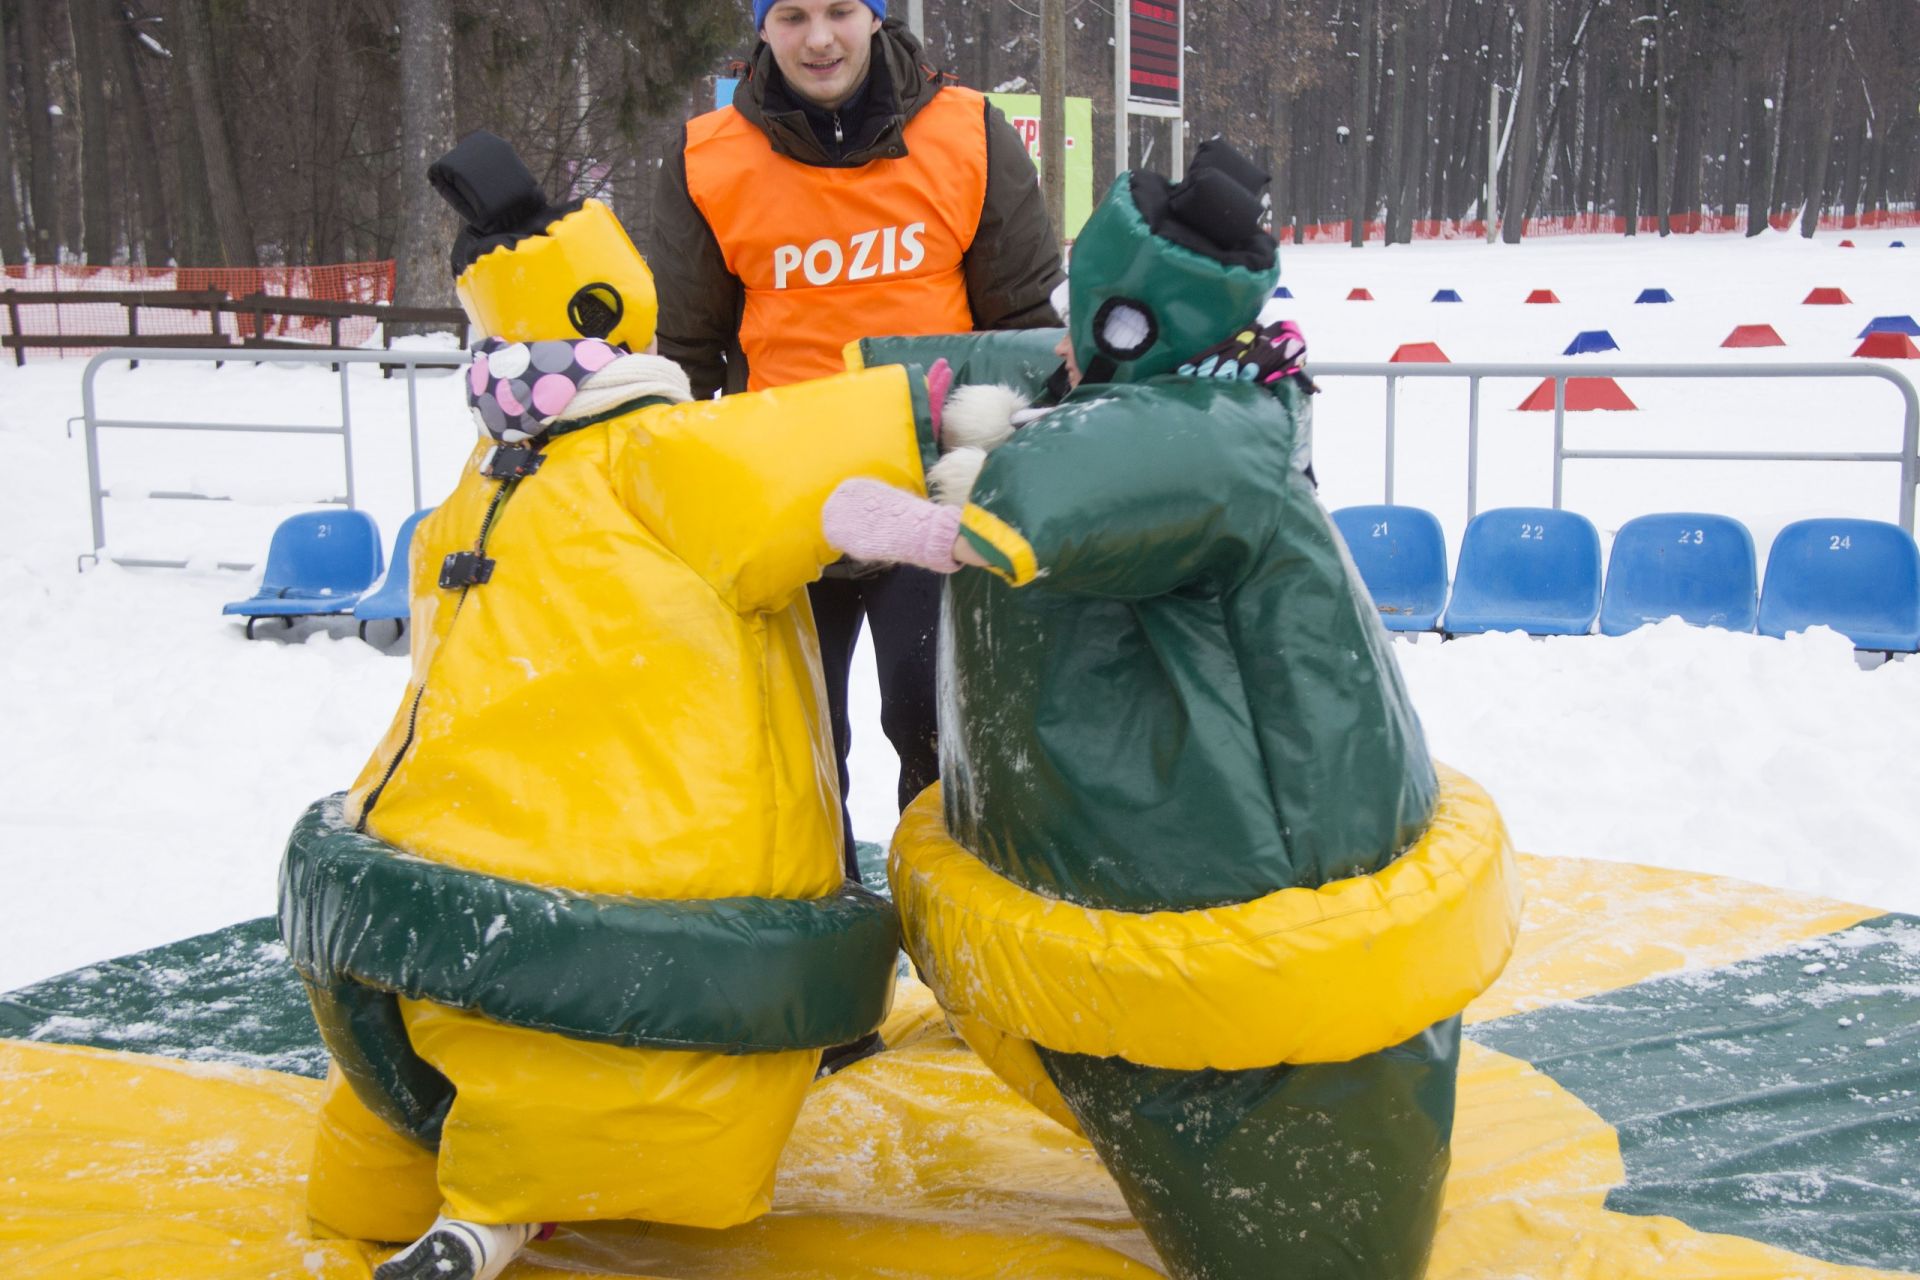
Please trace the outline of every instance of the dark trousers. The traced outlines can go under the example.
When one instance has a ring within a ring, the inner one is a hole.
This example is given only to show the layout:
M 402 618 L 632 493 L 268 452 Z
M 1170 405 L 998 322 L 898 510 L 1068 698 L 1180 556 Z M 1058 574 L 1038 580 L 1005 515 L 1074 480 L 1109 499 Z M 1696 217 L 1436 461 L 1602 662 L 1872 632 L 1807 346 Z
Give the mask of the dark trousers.
M 863 619 L 871 625 L 881 699 L 881 726 L 900 759 L 897 800 L 902 809 L 938 776 L 935 658 L 941 587 L 939 574 L 902 565 L 860 578 L 827 578 L 810 585 L 809 593 L 818 633 L 841 790 L 845 861 L 848 875 L 858 880 L 854 835 L 846 799 L 850 780 L 847 760 L 851 736 L 847 699 L 850 664 Z

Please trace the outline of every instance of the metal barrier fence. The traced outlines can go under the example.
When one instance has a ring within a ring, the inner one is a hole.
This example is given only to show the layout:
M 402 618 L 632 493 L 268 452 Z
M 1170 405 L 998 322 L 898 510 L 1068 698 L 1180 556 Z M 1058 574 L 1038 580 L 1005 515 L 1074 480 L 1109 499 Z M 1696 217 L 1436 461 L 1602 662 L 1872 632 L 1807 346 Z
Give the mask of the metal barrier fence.
M 1488 378 L 1547 378 L 1553 381 L 1553 507 L 1562 506 L 1564 463 L 1570 459 L 1870 462 L 1897 464 L 1900 470 L 1899 524 L 1911 534 L 1915 528 L 1916 485 L 1920 483 L 1920 393 L 1903 373 L 1879 363 L 1791 363 L 1760 365 L 1564 362 L 1443 364 L 1327 363 L 1312 366 L 1314 378 L 1367 377 L 1386 380 L 1384 502 L 1394 501 L 1398 384 L 1402 379 L 1463 378 L 1469 381 L 1467 469 L 1467 516 L 1477 514 L 1481 382 Z M 458 351 L 251 351 L 244 354 L 214 349 L 113 348 L 91 358 L 82 379 L 83 413 L 67 423 L 84 422 L 94 549 L 78 559 L 98 561 L 106 543 L 98 432 L 114 429 L 337 435 L 341 439 L 346 495 L 331 500 L 354 506 L 349 365 L 369 362 L 406 368 L 412 497 L 415 510 L 422 506 L 416 371 L 421 367 L 457 369 L 468 363 L 468 354 Z M 1747 450 L 1568 449 L 1565 442 L 1566 380 L 1577 377 L 1690 379 L 1875 378 L 1893 384 L 1904 400 L 1903 437 L 1899 452 L 1790 452 Z M 340 395 L 340 421 L 326 424 L 210 423 L 99 418 L 96 409 L 95 376 L 103 363 L 131 359 L 180 362 L 242 360 L 251 363 L 336 365 Z M 114 562 L 138 567 L 185 567 L 186 561 L 116 558 Z M 154 498 L 208 500 L 214 495 L 180 492 L 152 492 Z
M 101 484 L 99 435 L 104 429 L 339 436 L 341 440 L 345 495 L 319 500 L 354 507 L 355 501 L 349 368 L 353 364 L 376 364 L 406 368 L 411 491 L 415 511 L 422 507 L 417 376 L 420 367 L 459 369 L 471 358 L 463 351 L 336 351 L 262 350 L 143 348 L 110 348 L 90 358 L 82 379 L 83 413 L 67 421 L 69 435 L 75 422 L 84 424 L 93 542 L 92 551 L 77 557 L 82 567 L 87 560 L 98 562 L 106 545 L 104 499 L 110 494 Z M 115 360 L 331 365 L 337 366 L 339 393 L 339 422 L 312 424 L 212 423 L 193 421 L 102 418 L 97 413 L 95 379 L 100 366 Z M 115 563 L 134 567 L 185 568 L 188 561 L 113 557 Z M 217 495 L 175 491 L 147 492 L 149 498 L 185 500 L 219 500 Z M 221 564 L 223 568 L 249 569 L 251 564 Z
M 1481 381 L 1488 378 L 1550 378 L 1553 382 L 1553 430 L 1554 452 L 1552 507 L 1561 508 L 1565 461 L 1590 459 L 1855 462 L 1894 463 L 1900 468 L 1899 524 L 1911 535 L 1915 529 L 1916 484 L 1920 482 L 1920 395 L 1906 375 L 1886 365 L 1868 362 L 1731 365 L 1696 363 L 1674 364 L 1634 364 L 1583 360 L 1579 362 L 1415 364 L 1411 363 L 1315 363 L 1309 368 L 1314 378 L 1363 377 L 1385 378 L 1385 502 L 1393 502 L 1398 381 L 1404 379 L 1463 378 L 1469 381 L 1467 487 L 1469 519 L 1478 511 L 1477 499 Z M 1567 379 L 1600 377 L 1682 379 L 1876 378 L 1894 385 L 1904 400 L 1903 440 L 1899 452 L 1791 452 L 1746 450 L 1569 449 L 1565 442 Z

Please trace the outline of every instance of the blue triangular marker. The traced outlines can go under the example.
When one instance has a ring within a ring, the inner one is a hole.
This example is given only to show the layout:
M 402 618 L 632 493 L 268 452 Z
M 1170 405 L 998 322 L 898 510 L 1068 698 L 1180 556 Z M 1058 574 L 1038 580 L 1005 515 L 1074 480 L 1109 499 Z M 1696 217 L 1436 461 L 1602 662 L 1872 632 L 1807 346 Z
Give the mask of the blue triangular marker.
M 1271 297 L 1275 299 L 1292 299 L 1294 296 L 1290 288 L 1284 285 L 1279 285 L 1274 290 Z
M 1463 301 L 1457 290 L 1449 288 L 1445 288 L 1437 291 L 1430 300 L 1435 303 L 1459 303 Z
M 1579 332 L 1562 354 L 1571 355 L 1595 353 L 1621 349 L 1607 330 L 1602 330 Z
M 1670 292 L 1664 288 L 1654 287 L 1644 289 L 1635 300 L 1636 304 L 1671 303 L 1675 300 Z
M 1920 325 L 1909 315 L 1876 316 L 1856 337 L 1863 338 L 1874 332 L 1887 332 L 1902 333 L 1912 336 L 1920 336 Z

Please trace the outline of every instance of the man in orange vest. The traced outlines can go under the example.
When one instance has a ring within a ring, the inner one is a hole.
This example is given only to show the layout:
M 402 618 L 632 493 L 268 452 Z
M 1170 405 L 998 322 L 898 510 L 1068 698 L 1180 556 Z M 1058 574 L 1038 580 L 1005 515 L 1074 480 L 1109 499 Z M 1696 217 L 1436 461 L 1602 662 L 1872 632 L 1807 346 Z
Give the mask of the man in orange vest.
M 668 157 L 657 203 L 655 265 L 660 297 L 659 351 L 686 368 L 695 396 L 781 386 L 842 371 L 845 345 L 862 337 L 1053 326 L 1059 322 L 1048 299 L 1062 278 L 1060 256 L 1026 144 L 996 108 L 922 64 L 922 46 L 898 19 L 885 19 L 885 0 L 753 0 L 759 43 L 732 105 L 690 121 L 683 153 Z M 854 871 L 852 822 L 846 816 L 849 664 L 863 618 L 872 623 L 882 698 L 882 725 L 901 759 L 898 798 L 902 807 L 938 776 L 933 669 L 940 589 L 936 576 L 911 566 L 871 572 L 837 566 L 810 588 L 838 755 L 849 870 Z

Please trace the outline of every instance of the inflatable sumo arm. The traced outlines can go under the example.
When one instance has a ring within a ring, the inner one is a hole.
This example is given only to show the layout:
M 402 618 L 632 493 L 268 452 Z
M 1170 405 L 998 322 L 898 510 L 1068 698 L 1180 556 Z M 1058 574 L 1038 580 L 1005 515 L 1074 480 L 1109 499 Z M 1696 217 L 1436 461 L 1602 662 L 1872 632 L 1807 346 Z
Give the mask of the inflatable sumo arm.
M 988 566 L 950 576 L 941 647 L 942 782 L 909 808 L 892 846 L 890 873 L 909 954 L 962 1033 L 1019 1092 L 1090 1138 L 1170 1272 L 1187 1280 L 1415 1280 L 1427 1266 L 1449 1160 L 1462 1009 L 1501 972 L 1517 931 L 1520 902 L 1512 850 L 1493 803 L 1464 776 L 1434 767 L 1375 610 L 1293 454 L 1301 379 L 1260 383 L 1180 374 L 1200 352 L 1252 324 L 1277 275 L 1275 244 L 1257 226 L 1262 173 L 1210 143 L 1177 187 L 1148 172 L 1120 178 L 1081 234 L 1069 279 L 1068 337 L 1083 380 L 1048 409 L 1039 334 L 863 343 L 858 362 L 949 360 L 962 381 L 1011 385 L 957 390 L 946 404 L 946 441 L 984 451 L 944 500 L 963 504 L 959 535 Z
M 460 299 L 482 334 L 467 386 L 484 434 L 450 495 L 419 528 L 412 550 L 412 678 L 390 727 L 349 792 L 316 803 L 293 832 L 283 863 L 280 922 L 334 1063 L 309 1195 L 315 1222 L 349 1237 L 407 1241 L 445 1215 L 476 1225 L 626 1218 L 720 1229 L 767 1210 L 778 1157 L 823 1050 L 878 1027 L 890 1003 L 898 930 L 888 903 L 843 879 L 839 798 L 804 587 L 833 558 L 816 514 L 837 482 L 862 475 L 921 492 L 932 440 L 925 384 L 894 366 L 714 402 L 690 402 L 683 372 L 649 351 L 656 316 L 652 276 L 610 210 L 594 200 L 553 207 L 505 142 L 474 134 L 434 167 L 434 181 L 465 222 L 452 259 Z

